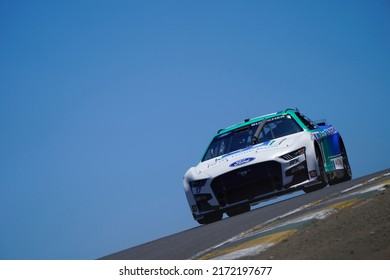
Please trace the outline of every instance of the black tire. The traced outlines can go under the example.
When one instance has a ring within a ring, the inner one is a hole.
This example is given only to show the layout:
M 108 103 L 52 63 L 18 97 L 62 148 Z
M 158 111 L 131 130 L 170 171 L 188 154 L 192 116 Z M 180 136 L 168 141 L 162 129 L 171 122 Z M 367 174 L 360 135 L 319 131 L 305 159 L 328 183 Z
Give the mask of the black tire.
M 352 170 L 350 166 L 349 160 L 344 145 L 342 145 L 343 152 L 343 156 L 344 172 L 344 176 L 343 181 L 348 181 L 352 179 Z
M 244 204 L 230 210 L 226 211 L 226 214 L 230 217 L 231 217 L 245 213 L 250 211 L 251 208 L 249 204 Z
M 222 219 L 223 213 L 219 212 L 215 212 L 217 213 L 208 214 L 204 216 L 203 217 L 203 218 L 197 220 L 198 223 L 201 224 L 208 224 L 216 222 Z
M 306 193 L 308 193 L 316 191 L 323 188 L 328 185 L 329 182 L 328 177 L 325 170 L 324 163 L 321 153 L 317 147 L 316 150 L 316 158 L 319 171 L 320 174 L 319 175 L 320 183 L 317 184 L 312 186 L 307 187 L 303 187 L 302 190 Z
M 352 170 L 350 166 L 348 156 L 344 145 L 342 140 L 340 138 L 340 149 L 343 160 L 343 164 L 344 168 L 343 173 L 343 177 L 339 178 L 336 179 L 329 183 L 331 185 L 332 185 L 343 182 L 348 181 L 352 179 Z

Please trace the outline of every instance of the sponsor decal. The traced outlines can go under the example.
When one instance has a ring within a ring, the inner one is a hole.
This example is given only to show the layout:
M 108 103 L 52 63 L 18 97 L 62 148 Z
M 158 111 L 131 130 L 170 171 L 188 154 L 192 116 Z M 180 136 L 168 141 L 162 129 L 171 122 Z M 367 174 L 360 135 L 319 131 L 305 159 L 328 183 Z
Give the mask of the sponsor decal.
M 279 115 L 281 116 L 277 116 L 270 118 L 267 119 L 267 122 L 280 119 L 287 118 L 291 119 L 291 116 L 289 115 Z M 252 127 L 255 126 L 259 125 L 264 119 L 263 119 L 259 121 L 251 124 Z
M 264 142 L 254 146 L 257 150 L 262 150 L 278 147 L 278 145 L 273 145 L 277 142 L 274 140 L 271 140 Z
M 315 132 L 311 134 L 313 141 L 314 139 L 318 140 L 325 137 L 330 136 L 331 136 L 337 133 L 337 130 L 333 127 L 332 126 L 323 130 Z
M 250 158 L 246 158 L 236 161 L 229 165 L 231 167 L 235 167 L 246 164 L 256 159 L 253 157 L 248 157 Z
M 231 152 L 224 155 L 220 158 L 216 160 L 216 162 L 218 161 L 219 162 L 223 160 L 228 157 L 232 156 L 237 157 L 242 156 L 245 154 L 250 153 L 254 151 L 277 147 L 276 145 L 273 145 L 277 142 L 274 140 L 270 140 L 253 146 L 248 146 L 248 147 Z
M 332 168 L 335 170 L 344 169 L 343 159 L 342 156 L 341 156 L 331 159 L 332 164 Z
M 234 156 L 234 157 L 241 156 L 245 154 L 250 153 L 254 148 L 254 146 L 250 146 L 242 149 L 239 149 L 239 150 L 228 153 L 222 156 L 221 159 L 223 159 L 227 157 Z

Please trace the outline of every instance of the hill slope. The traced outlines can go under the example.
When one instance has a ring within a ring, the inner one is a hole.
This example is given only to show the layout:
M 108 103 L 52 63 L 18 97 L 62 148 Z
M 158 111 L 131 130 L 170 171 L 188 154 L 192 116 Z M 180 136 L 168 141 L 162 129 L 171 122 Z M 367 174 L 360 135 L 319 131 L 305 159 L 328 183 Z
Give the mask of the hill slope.
M 296 259 L 390 259 L 390 195 L 389 184 L 374 195 L 358 201 L 351 206 L 340 210 L 324 219 L 318 220 L 296 234 L 289 236 L 280 243 L 273 246 L 267 250 L 255 256 L 254 259 L 283 259 L 283 260 Z

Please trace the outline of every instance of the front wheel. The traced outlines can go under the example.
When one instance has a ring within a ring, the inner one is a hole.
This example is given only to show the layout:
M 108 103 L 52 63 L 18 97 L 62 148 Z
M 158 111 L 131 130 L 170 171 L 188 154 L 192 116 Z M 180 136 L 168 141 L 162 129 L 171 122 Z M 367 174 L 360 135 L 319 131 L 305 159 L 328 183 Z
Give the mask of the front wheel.
M 330 185 L 332 185 L 343 182 L 348 181 L 352 179 L 352 169 L 351 169 L 347 153 L 344 145 L 342 141 L 340 141 L 340 147 L 343 163 L 343 176 L 334 180 L 331 183 L 330 181 Z
M 311 186 L 307 187 L 303 187 L 302 189 L 305 193 L 309 193 L 323 188 L 328 185 L 328 177 L 325 170 L 324 163 L 320 152 L 317 148 L 316 150 L 316 159 L 319 173 L 319 177 L 318 175 L 320 181 L 318 184 Z

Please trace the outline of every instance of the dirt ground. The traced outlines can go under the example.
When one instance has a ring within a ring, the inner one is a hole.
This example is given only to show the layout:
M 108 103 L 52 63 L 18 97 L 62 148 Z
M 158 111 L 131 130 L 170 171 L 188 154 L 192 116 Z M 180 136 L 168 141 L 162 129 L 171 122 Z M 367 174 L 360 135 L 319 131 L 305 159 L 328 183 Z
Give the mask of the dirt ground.
M 297 234 L 292 235 L 282 242 L 271 247 L 267 250 L 254 257 L 254 259 L 293 260 L 384 260 L 390 260 L 390 188 L 388 187 L 374 196 L 361 201 L 350 207 L 336 213 L 322 220 L 317 221 Z

